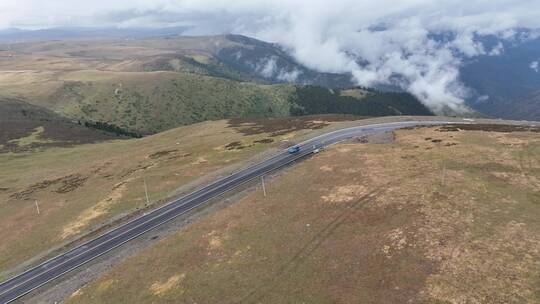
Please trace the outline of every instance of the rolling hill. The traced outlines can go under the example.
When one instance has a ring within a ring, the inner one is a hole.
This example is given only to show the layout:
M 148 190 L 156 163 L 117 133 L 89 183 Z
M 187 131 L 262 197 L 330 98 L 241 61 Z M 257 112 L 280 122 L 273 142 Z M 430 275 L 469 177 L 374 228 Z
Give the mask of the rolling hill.
M 92 39 L 117 38 L 129 39 L 149 37 L 174 35 L 183 33 L 188 27 L 149 28 L 96 28 L 74 27 L 61 27 L 59 28 L 41 29 L 35 30 L 15 28 L 9 28 L 0 30 L 0 41 L 13 43 L 18 42 L 40 41 L 78 39 Z
M 89 125 L 107 125 L 114 129 L 141 135 L 153 134 L 179 126 L 209 120 L 237 117 L 281 117 L 302 115 L 335 113 L 368 116 L 403 115 L 431 115 L 430 111 L 415 98 L 408 94 L 356 89 L 365 92 L 354 96 L 343 96 L 325 86 L 350 86 L 349 78 L 343 75 L 325 74 L 309 70 L 298 64 L 278 46 L 242 36 L 226 35 L 203 37 L 185 37 L 173 36 L 128 40 L 53 41 L 20 43 L 0 46 L 0 96 L 19 99 L 31 104 L 49 109 L 68 119 Z
M 116 134 L 82 126 L 67 119 L 45 108 L 29 104 L 21 100 L 6 98 L 0 98 L 0 153 L 9 152 L 17 152 L 26 151 L 38 148 L 70 146 L 87 143 L 92 143 L 121 138 Z
M 347 88 L 353 86 L 350 75 L 344 74 L 322 73 L 308 68 L 299 63 L 284 49 L 278 45 L 239 35 L 224 35 L 197 37 L 178 36 L 182 28 L 159 31 L 112 31 L 108 36 L 101 30 L 67 29 L 23 32 L 29 39 L 20 39 L 21 43 L 7 43 L 21 31 L 12 30 L 0 35 L 0 69 L 8 71 L 18 70 L 62 71 L 95 70 L 117 72 L 173 72 L 212 76 L 225 79 L 263 84 L 292 83 L 300 85 L 315 85 L 330 88 Z M 530 67 L 539 61 L 540 39 L 523 31 L 517 39 L 508 41 L 492 37 L 482 38 L 481 42 L 491 47 L 499 45 L 504 45 L 504 51 L 497 55 L 485 55 L 469 59 L 463 58 L 464 63 L 460 70 L 460 78 L 472 93 L 466 104 L 480 113 L 496 117 L 519 119 L 540 119 L 538 107 L 531 97 L 540 89 L 540 73 Z M 68 36 L 62 40 L 50 41 L 51 37 L 61 37 Z M 527 107 L 528 111 L 513 110 L 521 107 Z M 73 39 L 78 34 L 84 41 Z M 158 37 L 147 37 L 152 34 Z
M 193 73 L 245 81 L 254 81 L 266 83 L 290 83 L 319 85 L 329 87 L 348 87 L 353 85 L 349 75 L 322 73 L 309 69 L 298 63 L 278 45 L 239 35 L 220 35 L 199 37 L 179 36 L 170 36 L 133 39 L 109 39 L 78 41 L 47 41 L 0 44 L 0 50 L 4 51 L 4 56 L 0 56 L 0 67 L 5 63 L 12 68 L 14 62 L 23 62 L 22 65 L 28 68 L 32 62 L 42 66 L 46 63 L 46 69 L 78 69 L 69 63 L 76 62 L 81 66 L 103 70 L 131 72 L 156 71 L 172 71 Z

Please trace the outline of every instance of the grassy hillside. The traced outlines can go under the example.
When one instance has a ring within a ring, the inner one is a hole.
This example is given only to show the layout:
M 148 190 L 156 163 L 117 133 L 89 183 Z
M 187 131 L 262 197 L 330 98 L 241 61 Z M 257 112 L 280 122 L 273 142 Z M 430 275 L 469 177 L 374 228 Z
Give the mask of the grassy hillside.
M 428 115 L 432 113 L 410 94 L 369 91 L 361 95 L 347 96 L 323 87 L 351 85 L 348 75 L 333 75 L 314 72 L 298 64 L 278 46 L 246 37 L 229 35 L 202 37 L 165 37 L 130 40 L 56 41 L 0 45 L 0 97 L 19 99 L 32 104 L 52 110 L 57 114 L 84 125 L 109 126 L 111 130 L 123 130 L 122 134 L 146 135 L 202 121 L 236 117 L 283 117 L 294 115 L 337 113 L 367 116 L 404 115 Z M 298 82 L 304 85 L 283 84 Z M 304 86 L 311 83 L 323 86 Z
M 247 82 L 242 82 L 190 73 L 170 72 L 118 72 L 91 70 L 79 71 L 51 71 L 47 72 L 29 71 L 8 72 L 2 76 L 4 81 L 0 83 L 0 89 L 3 95 L 20 98 L 51 109 L 72 120 L 110 123 L 128 131 L 144 134 L 153 134 L 179 126 L 203 121 L 235 117 L 284 117 L 292 115 L 327 114 L 334 113 L 367 116 L 412 115 L 431 115 L 430 111 L 415 98 L 405 93 L 387 93 L 368 91 L 362 96 L 341 96 L 339 92 L 320 87 L 284 85 L 265 85 Z
M 0 154 L 0 236 L 0 281 L 3 276 L 3 272 L 44 251 L 80 236 L 122 214 L 128 214 L 147 207 L 143 186 L 146 181 L 152 204 L 171 195 L 178 195 L 177 189 L 206 175 L 212 179 L 217 174 L 223 174 L 239 166 L 241 162 L 265 150 L 280 146 L 283 139 L 293 140 L 299 136 L 304 136 L 314 129 L 323 129 L 341 123 L 329 121 L 351 120 L 355 117 L 325 116 L 289 119 L 249 121 L 245 120 L 205 122 L 175 129 L 140 139 L 116 140 L 84 145 L 52 147 L 44 150 L 29 149 Z M 37 134 L 31 129 L 14 140 L 20 143 L 52 140 L 39 135 L 49 134 L 49 125 L 39 125 L 41 133 Z M 36 200 L 41 213 L 37 213 Z M 224 166 L 229 169 L 219 173 Z
M 353 85 L 349 75 L 322 73 L 307 68 L 297 62 L 278 45 L 243 36 L 233 35 L 219 35 L 195 37 L 172 36 L 124 40 L 55 41 L 21 43 L 9 45 L 0 44 L 0 69 L 4 66 L 27 69 L 32 65 L 34 70 L 41 66 L 48 70 L 85 68 L 115 71 L 135 72 L 154 71 L 172 71 L 219 77 L 236 80 L 276 83 L 293 82 L 331 87 L 344 87 Z
M 537 132 L 507 132 L 513 129 L 490 126 L 468 130 L 466 126 L 399 130 L 394 142 L 379 144 L 348 143 L 334 146 L 266 183 L 267 198 L 260 190 L 249 194 L 238 202 L 193 224 L 115 267 L 95 282 L 74 293 L 67 303 L 376 303 L 538 303 L 540 299 L 540 221 L 540 141 Z
M 5 98 L 0 98 L 0 153 L 25 151 L 50 147 L 71 146 L 79 144 L 96 142 L 120 138 L 113 133 L 96 130 L 91 128 L 87 128 L 70 121 L 45 108 L 29 104 L 19 99 Z
M 84 70 L 85 71 L 45 73 L 13 73 L 11 78 L 3 76 L 7 80 L 0 85 L 0 89 L 5 88 L 2 94 L 24 98 L 29 101 L 52 109 L 62 115 L 74 120 L 89 121 L 99 121 L 112 123 L 126 129 L 145 134 L 150 134 L 180 126 L 208 120 L 213 120 L 231 117 L 280 117 L 289 115 L 288 97 L 294 89 L 290 86 L 280 85 L 270 86 L 239 82 L 218 78 L 185 73 L 165 72 L 111 72 Z M 35 86 L 27 86 L 35 82 Z
M 54 105 L 55 110 L 73 119 L 110 122 L 127 129 L 147 134 L 155 133 L 182 125 L 186 125 L 198 122 L 233 117 L 281 117 L 289 115 L 287 99 L 293 88 L 286 86 L 266 86 L 192 74 L 164 72 L 130 73 L 87 71 L 67 74 L 63 78 L 66 82 L 49 98 Z
M 291 114 L 296 115 L 308 115 L 330 113 L 348 114 L 370 116 L 416 115 L 433 115 L 431 111 L 417 100 L 414 96 L 406 93 L 382 92 L 364 89 L 349 89 L 342 92 L 336 89 L 333 90 L 314 86 L 299 86 L 291 100 Z

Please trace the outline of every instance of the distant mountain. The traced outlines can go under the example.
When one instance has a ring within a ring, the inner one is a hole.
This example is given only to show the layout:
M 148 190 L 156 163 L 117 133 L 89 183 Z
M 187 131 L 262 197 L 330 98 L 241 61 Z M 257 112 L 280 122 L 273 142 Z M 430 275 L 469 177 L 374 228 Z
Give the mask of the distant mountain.
M 13 29 L 6 31 L 5 35 L 0 34 L 0 44 L 4 38 L 4 45 L 0 45 L 0 50 L 6 49 L 27 54 L 92 59 L 115 61 L 108 69 L 124 71 L 169 71 L 193 73 L 242 81 L 253 81 L 266 84 L 289 83 L 324 86 L 330 88 L 344 88 L 353 86 L 351 75 L 319 72 L 308 68 L 299 63 L 279 45 L 239 35 L 222 35 L 197 37 L 172 35 L 168 31 L 175 32 L 175 29 L 157 30 L 76 30 L 54 29 L 38 31 L 22 31 Z M 5 40 L 22 38 L 39 40 L 48 36 L 47 41 L 35 41 L 7 45 Z M 140 38 L 134 39 L 117 39 L 121 35 Z M 58 37 L 59 41 L 51 41 L 52 37 Z M 70 41 L 67 37 L 79 38 Z M 104 40 L 96 37 L 109 38 Z
M 428 115 L 432 114 L 417 99 L 406 93 L 387 93 L 360 89 L 347 91 L 343 97 L 335 87 L 351 87 L 350 77 L 346 75 L 320 73 L 302 66 L 277 45 L 242 36 L 228 35 L 189 37 L 175 35 L 140 39 L 82 40 L 32 42 L 0 45 L 0 69 L 3 73 L 0 85 L 0 96 L 23 99 L 30 103 L 53 110 L 64 117 L 119 134 L 129 132 L 145 135 L 201 121 L 237 117 L 282 117 L 294 115 L 341 113 L 365 116 L 404 115 Z M 117 127 L 127 132 L 117 132 Z
M 500 41 L 504 46 L 504 51 L 498 56 L 482 56 L 467 62 L 461 70 L 461 80 L 469 87 L 473 89 L 473 96 L 468 100 L 468 104 L 474 109 L 491 116 L 510 119 L 523 119 L 540 120 L 540 101 L 538 97 L 540 90 L 540 39 L 533 39 L 525 41 L 509 42 Z
M 174 35 L 179 35 L 186 31 L 189 27 L 176 27 L 152 29 L 146 28 L 74 28 L 58 28 L 35 30 L 26 30 L 14 28 L 0 30 L 0 42 L 19 42 L 40 41 L 57 40 L 84 39 L 139 38 Z
M 299 63 L 280 46 L 276 44 L 264 42 L 256 39 L 238 35 L 227 35 L 226 39 L 235 42 L 235 45 L 219 50 L 215 55 L 220 61 L 243 74 L 248 76 L 254 79 L 258 79 L 275 83 L 291 83 L 317 85 L 332 88 L 340 87 L 344 88 L 353 86 L 354 84 L 349 74 L 324 73 L 307 68 Z
M 343 88 L 355 86 L 350 74 L 323 73 L 310 69 L 299 63 L 278 44 L 269 43 L 241 35 L 225 35 L 221 36 L 191 37 L 166 37 L 162 39 L 179 46 L 174 53 L 163 54 L 146 58 L 143 69 L 147 71 L 169 70 L 194 72 L 212 76 L 244 81 L 253 81 L 270 84 L 285 83 L 291 83 L 307 85 L 317 85 L 329 88 Z M 159 45 L 168 42 L 155 41 Z
M 539 100 L 540 84 L 540 38 L 531 39 L 535 33 L 525 30 L 519 30 L 516 39 L 508 41 L 502 40 L 492 36 L 484 37 L 478 37 L 488 50 L 494 50 L 503 45 L 503 50 L 500 54 L 492 53 L 466 61 L 461 70 L 461 79 L 466 86 L 470 88 L 473 94 L 466 102 L 472 109 L 489 116 L 511 119 L 521 119 L 540 120 L 540 104 Z M 321 73 L 307 68 L 300 64 L 278 45 L 264 42 L 252 38 L 236 35 L 229 35 L 225 38 L 238 44 L 224 48 L 215 54 L 217 59 L 245 76 L 247 75 L 253 79 L 275 83 L 284 82 L 293 82 L 308 85 L 317 85 L 330 88 L 346 88 L 354 85 L 349 74 L 341 74 Z M 401 91 L 396 86 L 389 87 L 378 87 L 378 89 L 392 91 Z
M 511 119 L 521 119 L 540 120 L 540 105 L 537 92 L 540 92 L 540 39 L 523 38 L 533 36 L 531 32 L 521 31 L 516 40 L 506 41 L 493 37 L 480 37 L 487 50 L 493 50 L 499 46 L 503 46 L 504 50 L 499 54 L 494 53 L 478 57 L 472 60 L 466 61 L 461 71 L 461 79 L 466 86 L 470 88 L 473 94 L 466 102 L 472 109 L 489 116 Z M 278 45 L 264 42 L 252 38 L 236 35 L 227 35 L 226 40 L 235 41 L 235 45 L 220 49 L 216 54 L 216 58 L 222 63 L 239 72 L 245 79 L 246 75 L 252 80 L 267 81 L 272 83 L 291 82 L 307 85 L 317 85 L 330 88 L 346 88 L 354 85 L 349 74 L 341 74 L 321 73 L 307 68 L 300 64 Z M 377 87 L 382 90 L 399 91 L 398 87 Z
M 493 117 L 521 120 L 527 120 L 540 121 L 540 90 L 528 94 L 505 99 L 503 98 L 493 98 L 488 101 L 475 105 L 479 110 Z
M 116 29 L 61 28 L 38 30 L 9 29 L 0 31 L 0 53 L 7 50 L 31 55 L 84 59 L 84 65 L 93 59 L 102 63 L 97 69 L 126 72 L 149 72 L 168 71 L 212 76 L 231 80 L 255 82 L 265 84 L 291 83 L 305 85 L 314 85 L 330 88 L 348 88 L 355 85 L 350 74 L 323 73 L 309 68 L 299 63 L 280 45 L 266 42 L 240 35 L 224 35 L 197 37 L 179 36 L 188 28 L 182 27 L 159 29 Z M 491 36 L 477 38 L 485 45 L 487 50 L 495 50 L 500 46 L 504 47 L 499 54 L 486 55 L 467 60 L 461 69 L 461 80 L 472 92 L 471 97 L 466 101 L 468 106 L 486 115 L 503 118 L 540 120 L 540 107 L 537 96 L 540 89 L 540 38 L 532 39 L 534 33 L 524 30 L 518 30 L 518 38 L 510 41 Z M 438 34 L 431 38 L 441 41 L 452 38 L 450 34 Z M 398 87 L 377 87 L 378 89 L 388 91 L 399 91 Z M 37 65 L 41 65 L 45 62 L 40 59 Z M 13 42 L 26 42 L 17 44 L 6 44 Z M 5 53 L 4 58 L 13 55 Z

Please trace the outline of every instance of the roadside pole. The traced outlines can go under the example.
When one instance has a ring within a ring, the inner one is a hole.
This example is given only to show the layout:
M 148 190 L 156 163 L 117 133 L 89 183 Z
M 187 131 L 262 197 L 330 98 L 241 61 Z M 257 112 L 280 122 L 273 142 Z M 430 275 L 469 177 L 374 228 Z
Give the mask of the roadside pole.
M 144 187 L 145 192 L 146 200 L 147 205 L 151 204 L 150 203 L 148 192 L 147 185 L 145 178 L 146 177 L 143 177 Z
M 264 176 L 261 176 L 261 178 L 263 193 L 264 197 L 266 197 L 266 191 L 265 187 Z

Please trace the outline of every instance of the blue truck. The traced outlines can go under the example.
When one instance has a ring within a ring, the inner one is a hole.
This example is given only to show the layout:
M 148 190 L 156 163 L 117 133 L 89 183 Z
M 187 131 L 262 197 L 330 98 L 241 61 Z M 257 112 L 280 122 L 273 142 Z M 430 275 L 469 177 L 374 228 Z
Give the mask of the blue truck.
M 289 154 L 294 154 L 300 151 L 300 147 L 298 146 L 295 146 L 291 147 L 287 150 Z

